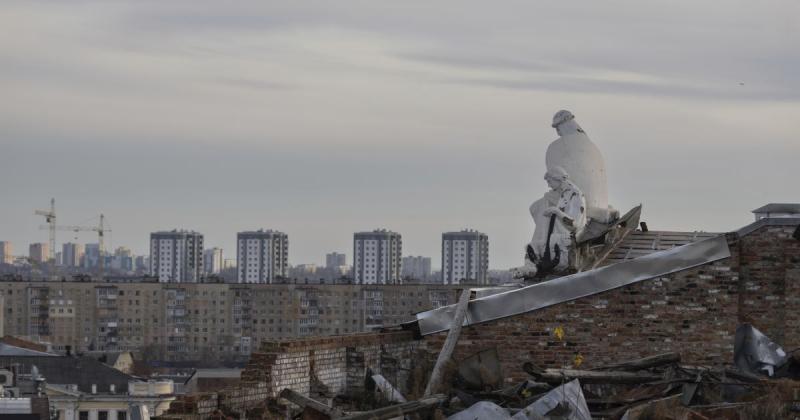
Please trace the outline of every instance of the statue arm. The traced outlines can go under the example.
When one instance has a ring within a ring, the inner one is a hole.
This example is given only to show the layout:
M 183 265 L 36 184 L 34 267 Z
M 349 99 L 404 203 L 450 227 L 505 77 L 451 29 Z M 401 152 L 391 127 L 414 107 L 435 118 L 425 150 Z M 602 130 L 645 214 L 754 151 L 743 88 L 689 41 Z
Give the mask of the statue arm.
M 582 227 L 577 225 L 576 221 L 582 220 L 585 210 L 585 200 L 580 192 L 575 190 L 566 190 L 559 201 L 557 211 L 555 212 L 564 224 L 566 226 L 571 230 L 576 230 Z

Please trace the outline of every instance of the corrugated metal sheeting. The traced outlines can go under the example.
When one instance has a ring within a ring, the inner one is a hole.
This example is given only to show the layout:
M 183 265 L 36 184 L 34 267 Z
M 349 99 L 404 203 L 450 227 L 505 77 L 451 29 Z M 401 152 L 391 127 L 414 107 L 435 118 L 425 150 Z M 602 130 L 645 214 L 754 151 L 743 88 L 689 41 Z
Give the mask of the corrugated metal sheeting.
M 588 271 L 562 277 L 514 290 L 496 294 L 470 301 L 464 325 L 471 325 L 520 314 L 599 293 L 694 267 L 730 257 L 730 252 L 726 237 L 721 235 L 696 242 L 662 251 Z M 455 304 L 417 314 L 417 320 L 421 334 L 425 335 L 448 330 L 453 320 Z

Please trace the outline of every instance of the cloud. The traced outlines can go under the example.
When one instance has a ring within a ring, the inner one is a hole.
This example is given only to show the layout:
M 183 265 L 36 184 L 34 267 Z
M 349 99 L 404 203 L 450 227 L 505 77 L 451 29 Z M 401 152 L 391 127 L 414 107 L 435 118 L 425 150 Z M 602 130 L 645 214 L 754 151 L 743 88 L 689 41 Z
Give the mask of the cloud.
M 217 2 L 209 1 L 6 2 L 0 21 L 6 35 L 0 39 L 0 176 L 13 181 L 0 185 L 0 237 L 22 244 L 41 238 L 31 211 L 55 195 L 66 220 L 83 220 L 103 209 L 115 227 L 115 241 L 145 253 L 150 230 L 185 226 L 207 232 L 207 243 L 232 249 L 236 230 L 275 226 L 291 233 L 293 263 L 320 261 L 325 252 L 351 249 L 351 231 L 384 226 L 403 232 L 405 252 L 439 257 L 439 232 L 472 226 L 490 234 L 493 268 L 517 264 L 531 229 L 527 206 L 545 187 L 541 180 L 544 148 L 555 136 L 548 122 L 557 109 L 570 108 L 607 157 L 612 203 L 623 209 L 642 202 L 650 226 L 681 229 L 730 230 L 749 220 L 748 210 L 769 201 L 791 201 L 782 180 L 800 177 L 792 158 L 799 153 L 794 116 L 800 112 L 800 56 L 795 52 L 800 3 L 732 1 L 723 6 L 680 1 L 662 5 L 620 1 L 591 3 L 381 2 Z

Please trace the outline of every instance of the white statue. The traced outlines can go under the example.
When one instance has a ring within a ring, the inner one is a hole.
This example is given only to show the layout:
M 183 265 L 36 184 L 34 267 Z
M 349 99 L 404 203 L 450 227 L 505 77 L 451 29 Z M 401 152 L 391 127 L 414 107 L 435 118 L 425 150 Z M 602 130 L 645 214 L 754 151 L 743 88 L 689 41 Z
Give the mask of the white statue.
M 604 160 L 599 148 L 592 142 L 581 127 L 576 122 L 573 114 L 565 109 L 555 114 L 552 125 L 560 137 L 548 146 L 546 154 L 546 165 L 548 169 L 560 167 L 568 173 L 571 181 L 585 194 L 587 208 L 586 212 L 587 217 L 602 223 L 607 223 L 618 216 L 618 212 L 608 205 L 607 179 Z
M 574 239 L 586 225 L 587 221 L 586 212 L 586 200 L 580 188 L 570 180 L 570 176 L 563 168 L 556 166 L 548 169 L 544 178 L 551 189 L 530 206 L 530 212 L 535 224 L 535 229 L 531 242 L 526 248 L 525 266 L 513 270 L 515 277 L 532 277 L 538 273 L 542 276 L 554 271 L 562 271 L 569 267 L 569 252 L 574 244 Z

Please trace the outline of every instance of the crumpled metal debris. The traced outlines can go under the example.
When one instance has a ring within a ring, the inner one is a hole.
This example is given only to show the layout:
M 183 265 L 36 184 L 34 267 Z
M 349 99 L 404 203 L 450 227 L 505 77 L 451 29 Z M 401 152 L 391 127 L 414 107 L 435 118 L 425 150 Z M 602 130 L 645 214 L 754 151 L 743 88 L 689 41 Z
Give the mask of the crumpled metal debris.
M 465 410 L 463 410 L 447 418 L 447 420 L 510 420 L 511 417 L 506 409 L 490 401 L 481 401 L 474 404 Z
M 579 380 L 575 379 L 552 390 L 536 401 L 524 409 L 513 416 L 511 420 L 534 420 L 544 418 L 555 418 L 567 420 L 592 420 L 591 414 L 584 397 Z
M 750 373 L 765 374 L 771 377 L 775 375 L 775 370 L 787 363 L 788 357 L 785 351 L 761 332 L 750 324 L 744 323 L 738 327 L 735 335 L 734 348 L 734 362 L 739 369 Z

